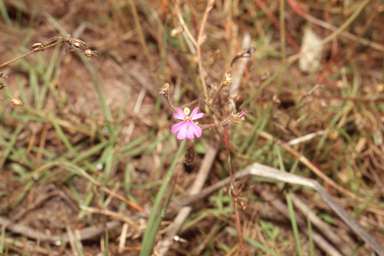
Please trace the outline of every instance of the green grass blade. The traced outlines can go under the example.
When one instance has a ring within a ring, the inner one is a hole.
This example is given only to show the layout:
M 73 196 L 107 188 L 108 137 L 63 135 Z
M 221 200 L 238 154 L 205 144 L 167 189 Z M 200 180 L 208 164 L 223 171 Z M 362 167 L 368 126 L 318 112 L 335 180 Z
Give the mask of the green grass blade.
M 152 248 L 155 241 L 156 235 L 161 223 L 162 218 L 163 219 L 165 212 L 167 208 L 174 189 L 175 183 L 174 183 L 170 192 L 169 192 L 165 202 L 164 203 L 160 213 L 158 214 L 153 226 L 151 230 L 153 231 L 149 233 L 148 243 L 152 245 Z
M 19 124 L 13 133 L 13 134 L 9 143 L 8 143 L 6 148 L 4 149 L 0 159 L 0 170 L 1 170 L 6 160 L 11 152 L 13 148 L 15 143 L 16 143 L 17 139 L 18 136 L 23 129 L 24 128 L 24 124 Z
M 311 222 L 308 214 L 307 219 L 308 230 L 309 244 L 309 255 L 311 256 L 315 255 L 312 253 L 314 252 L 312 230 Z
M 302 256 L 302 252 L 299 235 L 298 229 L 295 217 L 295 214 L 293 206 L 290 195 L 288 192 L 286 195 L 287 204 L 289 209 L 291 221 L 291 223 L 294 234 L 297 250 L 299 256 Z
M 4 248 L 5 232 L 5 226 L 3 225 L 1 233 L 0 246 L 0 253 L 3 253 Z
M 2 16 L 4 21 L 8 28 L 11 28 L 12 26 L 12 24 L 6 8 L 3 1 L 1 0 L 0 1 L 0 12 Z
M 147 223 L 147 227 L 144 233 L 142 241 L 142 249 L 140 253 L 140 256 L 146 256 L 150 255 L 153 245 L 154 241 L 150 241 L 149 239 L 151 235 L 152 232 L 158 233 L 156 232 L 158 231 L 153 229 L 155 225 L 155 219 L 157 215 L 159 208 L 161 202 L 164 196 L 165 192 L 166 189 L 171 178 L 178 159 L 184 150 L 184 147 L 186 140 L 183 140 L 179 147 L 173 162 L 164 178 L 161 188 L 159 190 L 157 195 L 150 215 Z
M 108 229 L 106 229 L 105 232 L 105 240 L 104 238 L 105 242 L 105 248 L 104 255 L 106 256 L 110 255 L 108 253 L 109 237 Z

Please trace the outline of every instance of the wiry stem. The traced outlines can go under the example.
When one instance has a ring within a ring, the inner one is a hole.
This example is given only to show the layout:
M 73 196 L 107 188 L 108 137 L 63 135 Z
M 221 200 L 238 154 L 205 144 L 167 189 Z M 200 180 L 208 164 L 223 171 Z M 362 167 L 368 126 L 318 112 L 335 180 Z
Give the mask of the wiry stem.
M 51 38 L 43 43 L 37 43 L 33 45 L 33 49 L 29 52 L 22 55 L 14 59 L 4 63 L 0 65 L 0 69 L 1 68 L 12 63 L 29 55 L 33 53 L 43 51 L 49 48 L 57 45 L 62 43 L 66 43 L 67 47 L 66 52 L 74 50 L 75 48 L 79 48 L 83 47 L 87 49 L 84 53 L 87 57 L 96 56 L 97 51 L 91 51 L 88 47 L 85 42 L 79 39 L 77 39 L 73 38 L 68 35 L 67 37 L 55 37 Z
M 166 101 L 166 102 L 170 108 L 174 113 L 177 113 L 177 109 L 172 103 L 169 96 L 169 84 L 167 83 L 161 88 L 160 89 L 159 94 L 165 95 L 164 96 L 164 97 Z
M 4 63 L 0 65 L 0 69 L 1 68 L 12 63 L 29 55 L 36 52 L 43 51 L 39 48 L 35 48 L 37 49 L 33 49 L 29 52 L 24 54 L 23 55 L 18 57 L 14 59 Z M 59 44 L 63 42 L 64 41 L 60 41 L 55 43 L 44 47 L 44 49 L 46 49 Z
M 184 30 L 185 31 L 192 42 L 194 46 L 197 46 L 197 43 L 195 39 L 192 35 L 187 26 L 181 14 L 181 12 L 178 6 L 178 1 L 175 1 L 175 7 L 177 16 Z
M 201 49 L 201 45 L 203 42 L 203 37 L 205 25 L 207 21 L 208 15 L 210 11 L 213 7 L 215 0 L 208 0 L 207 8 L 206 8 L 201 25 L 197 40 L 197 47 L 196 45 L 197 51 L 197 56 L 199 72 L 202 85 L 206 102 L 208 102 L 208 97 L 207 88 L 204 76 L 204 71 L 202 61 Z
M 208 97 L 207 88 L 204 76 L 204 71 L 202 61 L 201 44 L 203 43 L 204 39 L 204 31 L 205 27 L 208 17 L 208 15 L 210 11 L 213 7 L 215 2 L 215 0 L 208 0 L 207 6 L 201 23 L 199 33 L 196 41 L 195 38 L 194 38 L 186 25 L 184 20 L 182 17 L 180 10 L 178 6 L 178 1 L 176 0 L 175 3 L 175 7 L 177 16 L 184 30 L 196 48 L 198 65 L 200 78 L 204 93 L 204 96 L 207 103 L 208 101 Z
M 231 160 L 229 148 L 229 142 L 227 132 L 227 130 L 225 126 L 223 126 L 224 142 L 225 140 L 226 149 L 228 164 L 228 168 L 230 176 L 231 181 L 230 184 L 231 189 L 230 190 L 230 195 L 232 198 L 234 202 L 235 213 L 236 217 L 236 225 L 238 233 L 240 247 L 242 256 L 245 256 L 244 246 L 241 229 L 241 224 L 240 217 L 238 209 L 238 195 L 235 191 L 234 182 L 234 176 L 231 163 Z

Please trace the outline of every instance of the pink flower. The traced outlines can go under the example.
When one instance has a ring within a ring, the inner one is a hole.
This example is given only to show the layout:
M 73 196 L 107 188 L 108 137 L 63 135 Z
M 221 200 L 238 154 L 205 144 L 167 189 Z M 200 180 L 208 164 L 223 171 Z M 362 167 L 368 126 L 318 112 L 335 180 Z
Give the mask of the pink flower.
M 202 129 L 195 124 L 192 120 L 195 120 L 200 118 L 204 116 L 204 114 L 202 113 L 197 113 L 199 109 L 199 107 L 195 107 L 193 111 L 190 116 L 188 116 L 190 112 L 189 108 L 184 108 L 184 112 L 181 108 L 177 108 L 178 113 L 174 113 L 173 116 L 177 119 L 183 120 L 183 121 L 172 126 L 172 130 L 171 130 L 173 134 L 177 132 L 179 132 L 177 136 L 177 139 L 182 140 L 186 138 L 193 139 L 195 134 L 199 138 L 202 134 Z

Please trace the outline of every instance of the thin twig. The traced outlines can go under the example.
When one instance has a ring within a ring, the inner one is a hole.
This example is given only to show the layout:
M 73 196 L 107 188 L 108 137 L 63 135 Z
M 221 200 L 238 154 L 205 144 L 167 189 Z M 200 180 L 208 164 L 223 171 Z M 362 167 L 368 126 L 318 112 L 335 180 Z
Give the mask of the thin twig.
M 208 2 L 202 21 L 200 27 L 199 33 L 198 35 L 196 49 L 197 47 L 197 58 L 199 70 L 200 79 L 201 81 L 204 93 L 204 97 L 207 103 L 208 102 L 209 102 L 207 90 L 207 88 L 204 76 L 204 71 L 202 61 L 201 46 L 203 42 L 204 29 L 207 21 L 208 15 L 210 11 L 213 7 L 215 0 L 208 0 Z
M 142 29 L 139 19 L 135 4 L 136 3 L 132 0 L 129 0 L 129 4 L 131 5 L 133 17 L 134 17 L 136 27 L 139 35 L 140 41 L 144 50 L 144 52 L 149 63 L 152 71 L 155 70 L 155 66 L 153 62 L 147 46 Z
M 7 229 L 15 233 L 24 235 L 25 236 L 37 240 L 50 243 L 58 246 L 69 241 L 69 237 L 67 233 L 60 235 L 47 235 L 38 231 L 32 229 L 20 224 L 12 224 L 7 227 Z M 105 232 L 105 229 L 113 229 L 121 226 L 121 222 L 116 220 L 111 221 L 97 227 L 96 225 L 89 227 L 83 228 L 80 232 L 80 240 L 85 240 L 90 239 L 96 237 Z M 0 224 L 1 226 L 9 222 L 9 219 L 0 216 Z
M 18 57 L 14 59 L 4 63 L 0 65 L 0 69 L 1 68 L 12 63 L 25 57 L 33 53 L 38 52 L 43 50 L 36 48 L 38 49 L 33 49 L 29 52 L 24 54 L 23 55 Z M 43 48 L 45 49 L 49 48 L 53 46 L 57 45 L 61 43 L 63 43 L 63 41 L 58 41 L 60 42 L 57 42 L 53 44 L 49 45 Z
M 239 193 L 235 191 L 234 182 L 235 180 L 232 168 L 231 161 L 229 146 L 229 142 L 227 132 L 227 130 L 225 126 L 223 126 L 224 141 L 225 141 L 227 157 L 228 164 L 228 168 L 231 180 L 230 187 L 231 187 L 230 191 L 231 191 L 230 195 L 233 200 L 234 204 L 234 209 L 236 217 L 236 227 L 238 234 L 239 243 L 242 256 L 245 256 L 244 245 L 241 228 L 241 222 L 238 207 L 238 201 L 237 196 L 238 198 Z
M 188 28 L 188 27 L 185 22 L 183 18 L 180 10 L 178 6 L 178 0 L 174 1 L 174 5 L 176 10 L 176 13 L 180 23 L 182 26 L 184 30 L 187 34 L 189 38 L 192 42 L 195 47 L 197 46 L 197 43 L 195 39 L 192 35 Z

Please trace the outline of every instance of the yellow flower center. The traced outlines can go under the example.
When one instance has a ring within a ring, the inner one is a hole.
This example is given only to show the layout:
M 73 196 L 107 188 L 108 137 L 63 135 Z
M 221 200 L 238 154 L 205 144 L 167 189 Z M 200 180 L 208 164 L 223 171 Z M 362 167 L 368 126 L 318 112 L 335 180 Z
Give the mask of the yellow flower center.
M 190 109 L 187 107 L 185 107 L 184 109 L 184 113 L 187 117 L 190 113 Z

